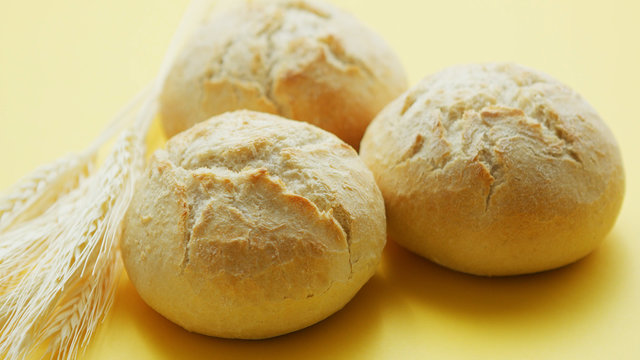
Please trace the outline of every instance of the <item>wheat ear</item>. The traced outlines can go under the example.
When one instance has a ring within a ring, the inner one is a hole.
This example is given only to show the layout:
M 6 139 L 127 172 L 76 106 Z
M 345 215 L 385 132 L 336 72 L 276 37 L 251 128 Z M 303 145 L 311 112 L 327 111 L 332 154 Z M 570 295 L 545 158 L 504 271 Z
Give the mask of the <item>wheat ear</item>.
M 58 230 L 44 242 L 45 251 L 41 252 L 30 271 L 19 273 L 20 267 L 15 267 L 11 277 L 15 286 L 2 296 L 0 311 L 5 317 L 2 331 L 4 340 L 0 347 L 0 353 L 10 358 L 20 358 L 26 356 L 39 345 L 48 344 L 50 353 L 57 358 L 75 358 L 79 348 L 85 345 L 101 317 L 108 309 L 112 301 L 117 277 L 116 248 L 121 218 L 131 197 L 135 171 L 141 167 L 143 143 L 138 136 L 126 131 L 118 140 L 112 153 L 95 175 L 82 180 L 79 187 L 60 199 L 43 217 L 51 221 L 26 224 L 21 227 L 45 226 L 56 221 Z
M 39 178 L 45 185 L 17 186 L 15 192 L 23 196 L 7 196 L 2 217 L 6 224 L 0 234 L 0 357 L 10 359 L 23 359 L 45 345 L 47 354 L 56 359 L 74 359 L 90 339 L 100 321 L 110 308 L 120 271 L 117 259 L 117 246 L 121 231 L 121 223 L 133 193 L 135 181 L 141 171 L 144 155 L 146 134 L 157 111 L 157 99 L 160 89 L 176 53 L 193 26 L 197 25 L 205 13 L 206 1 L 193 1 L 189 6 L 170 45 L 159 74 L 139 109 L 134 123 L 120 135 L 104 164 L 95 170 L 90 169 L 85 176 L 71 177 L 78 180 L 69 181 L 59 174 L 37 177 L 38 173 L 31 177 L 36 184 Z M 29 203 L 27 192 L 38 195 L 41 202 Z M 100 137 L 99 142 L 109 138 L 108 134 Z M 93 148 L 86 152 L 92 154 Z

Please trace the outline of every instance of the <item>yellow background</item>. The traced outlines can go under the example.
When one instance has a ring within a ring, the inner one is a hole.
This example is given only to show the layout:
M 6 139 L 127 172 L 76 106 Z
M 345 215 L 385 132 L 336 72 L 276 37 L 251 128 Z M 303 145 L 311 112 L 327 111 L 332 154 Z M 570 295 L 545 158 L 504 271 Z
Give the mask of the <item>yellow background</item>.
M 124 276 L 112 311 L 84 357 L 88 359 L 108 359 L 297 358 L 412 359 L 640 359 L 640 242 L 638 238 L 640 207 L 640 166 L 636 158 L 640 153 L 639 126 L 640 86 L 640 3 L 636 1 L 429 1 L 407 0 L 379 1 L 352 0 L 338 2 L 386 38 L 405 63 L 411 83 L 452 63 L 511 60 L 545 71 L 576 89 L 600 112 L 620 142 L 627 172 L 627 191 L 624 205 L 616 227 L 597 251 L 574 265 L 542 274 L 507 278 L 481 278 L 455 273 L 427 262 L 390 243 L 377 274 L 343 310 L 319 324 L 298 332 L 266 341 L 231 341 L 191 334 L 170 323 L 145 305 Z M 186 6 L 187 1 L 117 0 L 0 1 L 0 189 L 4 189 L 36 166 L 64 154 L 85 148 L 123 104 L 154 77 L 167 44 Z

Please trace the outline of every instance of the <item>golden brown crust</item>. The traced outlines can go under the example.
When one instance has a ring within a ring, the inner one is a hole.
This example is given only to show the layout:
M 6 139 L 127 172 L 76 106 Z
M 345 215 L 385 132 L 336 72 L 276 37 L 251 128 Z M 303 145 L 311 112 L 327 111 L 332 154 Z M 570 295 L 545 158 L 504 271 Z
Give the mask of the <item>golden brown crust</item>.
M 161 115 L 166 134 L 170 137 L 214 115 L 233 110 L 246 109 L 276 114 L 311 123 L 335 134 L 357 149 L 367 125 L 384 106 L 407 88 L 406 76 L 399 61 L 384 41 L 349 15 L 327 4 L 311 1 L 256 1 L 242 3 L 238 6 L 216 16 L 204 25 L 184 50 L 168 76 L 161 98 Z
M 585 256 L 597 246 L 614 224 L 624 194 L 624 175 L 619 151 L 613 135 L 588 103 L 572 90 L 544 74 L 513 64 L 487 64 L 450 67 L 426 79 L 385 108 L 373 122 L 363 138 L 361 155 L 366 164 L 371 168 L 385 198 L 390 236 L 409 249 L 452 269 L 483 275 L 505 275 L 535 272 L 562 266 Z
M 379 260 L 386 236 L 383 200 L 370 172 L 360 160 L 354 150 L 334 136 L 307 124 L 260 113 L 239 111 L 212 118 L 171 139 L 164 150 L 157 151 L 152 157 L 145 176 L 139 183 L 126 218 L 121 248 L 127 271 L 137 290 L 149 305 L 171 320 L 192 331 L 222 337 L 257 338 L 275 336 L 304 327 L 323 319 L 344 306 L 373 273 Z

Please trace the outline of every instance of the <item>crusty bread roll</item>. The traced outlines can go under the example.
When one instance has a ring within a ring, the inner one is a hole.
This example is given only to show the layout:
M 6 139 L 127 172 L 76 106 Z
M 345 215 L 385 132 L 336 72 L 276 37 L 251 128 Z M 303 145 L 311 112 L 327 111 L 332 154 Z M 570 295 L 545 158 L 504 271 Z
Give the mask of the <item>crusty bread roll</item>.
M 619 149 L 612 134 L 592 107 L 574 91 L 548 76 L 521 66 L 510 64 L 454 66 L 427 78 L 385 108 L 371 124 L 361 143 L 361 157 L 372 170 L 386 202 L 390 238 L 408 249 L 449 268 L 478 275 L 509 275 L 537 272 L 562 266 L 584 257 L 598 245 L 613 226 L 622 202 L 624 190 L 624 172 Z
M 361 138 L 368 124 L 385 105 L 407 89 L 406 75 L 397 57 L 381 38 L 350 15 L 328 4 L 305 0 L 301 1 L 242 1 L 234 7 L 220 12 L 202 26 L 183 50 L 171 70 L 161 95 L 161 116 L 166 134 L 170 137 L 214 115 L 233 110 L 246 109 L 278 114 L 288 118 L 308 122 L 333 133 L 357 149 Z
M 371 174 L 352 148 L 331 134 L 308 124 L 261 113 L 239 111 L 217 116 L 186 131 L 171 139 L 164 150 L 156 151 L 139 183 L 125 219 L 121 249 L 128 275 L 142 298 L 159 313 L 188 330 L 218 337 L 255 339 L 276 336 L 308 326 L 325 318 L 344 306 L 374 273 L 386 240 L 386 226 L 383 200 Z

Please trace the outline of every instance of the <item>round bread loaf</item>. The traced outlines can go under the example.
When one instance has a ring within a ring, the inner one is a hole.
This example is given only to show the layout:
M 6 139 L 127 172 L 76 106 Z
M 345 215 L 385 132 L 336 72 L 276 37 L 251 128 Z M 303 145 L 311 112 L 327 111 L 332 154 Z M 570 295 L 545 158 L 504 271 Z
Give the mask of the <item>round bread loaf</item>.
M 598 245 L 613 226 L 622 202 L 624 190 L 624 174 L 620 153 L 613 135 L 590 105 L 574 91 L 545 74 L 514 64 L 456 65 L 427 78 L 385 108 L 368 128 L 361 145 L 361 157 L 373 172 L 385 199 L 390 238 L 408 249 L 449 268 L 478 275 L 509 275 L 537 272 L 562 266 L 584 257 Z
M 242 1 L 226 11 L 221 11 L 199 29 L 192 40 L 182 51 L 169 74 L 160 98 L 160 110 L 165 132 L 169 137 L 215 115 L 234 110 L 246 109 L 276 114 L 292 119 L 308 122 L 333 133 L 357 149 L 361 138 L 368 124 L 386 104 L 407 89 L 406 75 L 397 57 L 381 38 L 348 14 L 328 4 L 305 0 L 301 1 Z
M 189 331 L 220 337 L 253 339 L 276 336 L 314 324 L 342 308 L 374 273 L 386 240 L 386 226 L 383 200 L 371 174 L 352 148 L 331 134 L 308 124 L 261 113 L 238 111 L 218 116 L 199 124 L 171 139 L 164 150 L 156 151 L 139 183 L 125 218 L 121 250 L 128 274 L 139 294 L 152 308 Z

